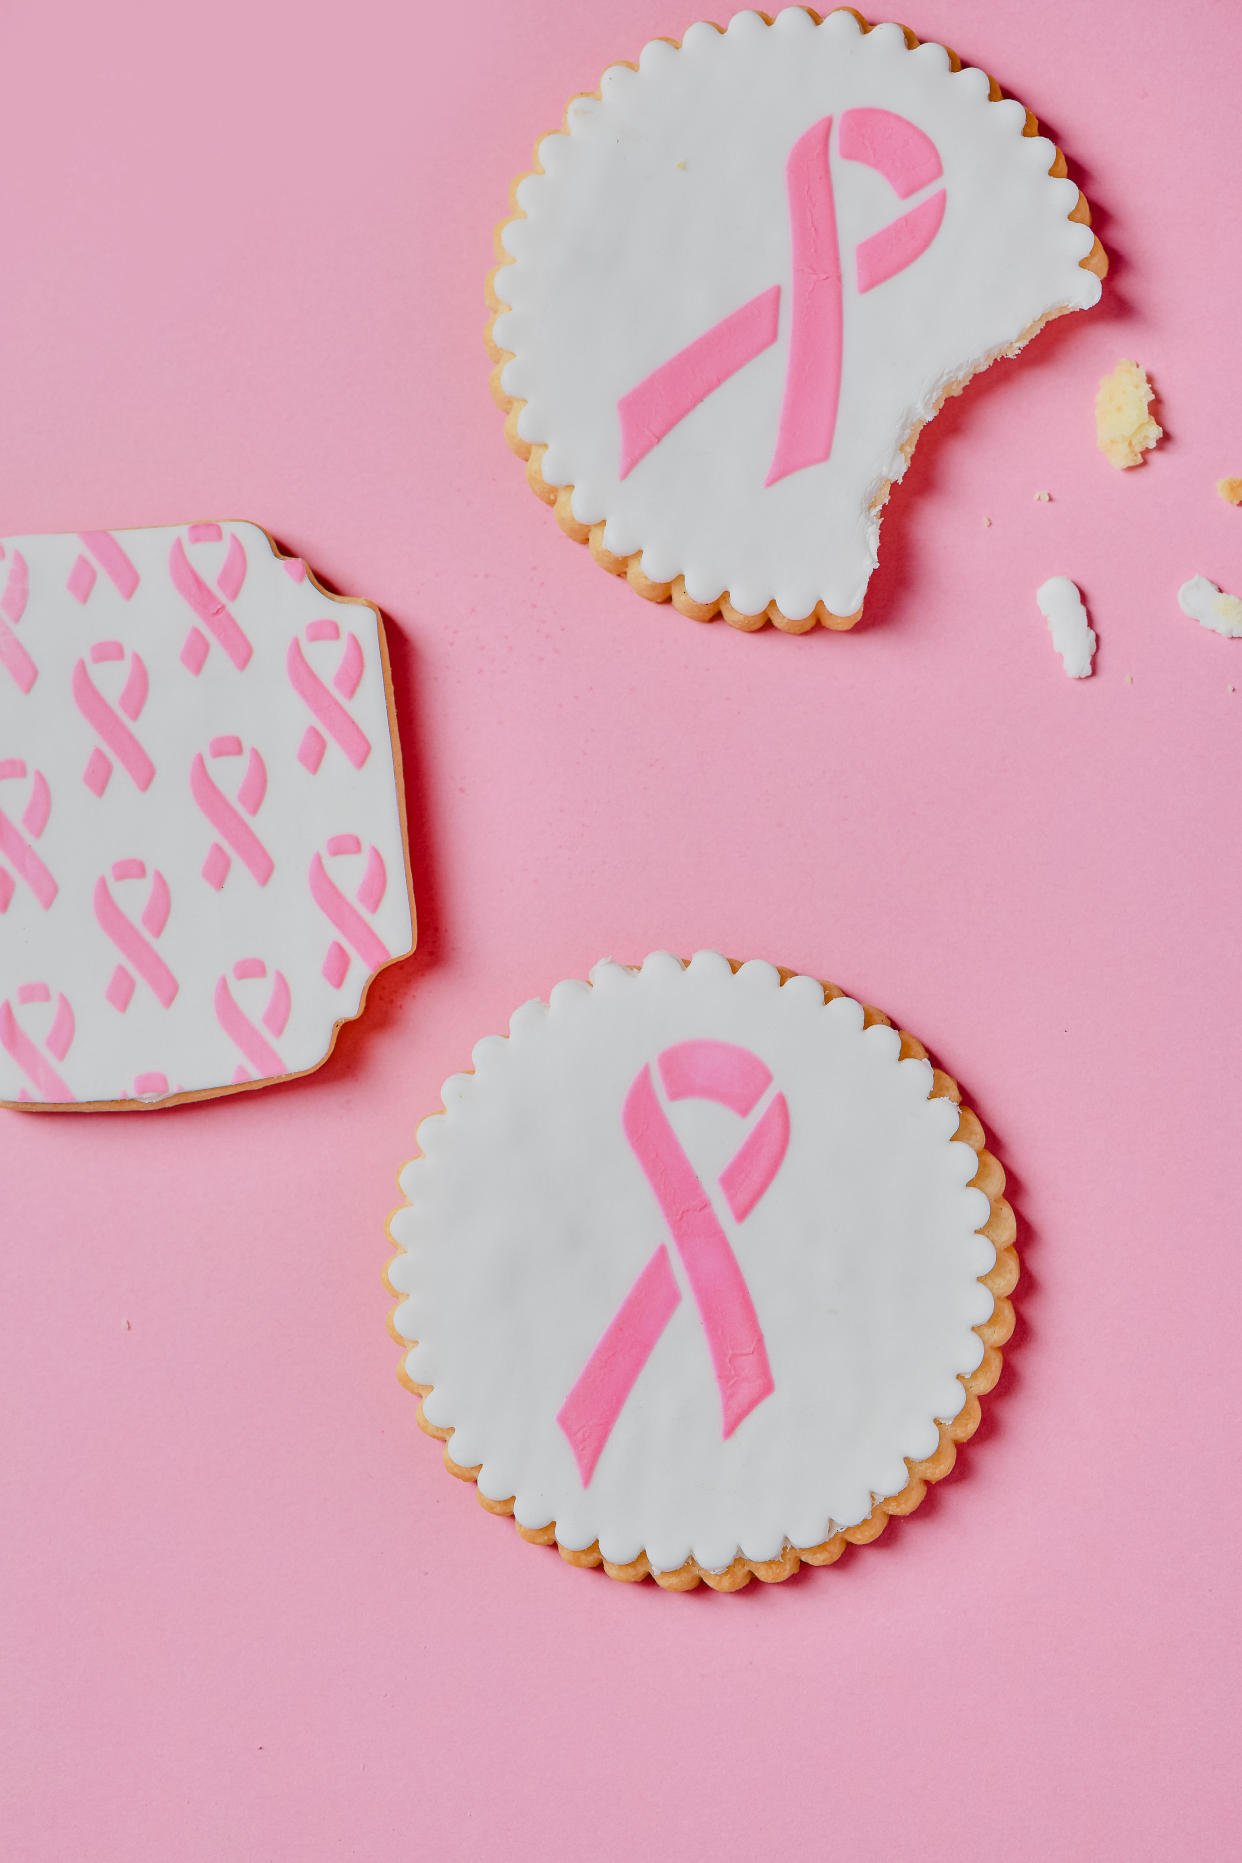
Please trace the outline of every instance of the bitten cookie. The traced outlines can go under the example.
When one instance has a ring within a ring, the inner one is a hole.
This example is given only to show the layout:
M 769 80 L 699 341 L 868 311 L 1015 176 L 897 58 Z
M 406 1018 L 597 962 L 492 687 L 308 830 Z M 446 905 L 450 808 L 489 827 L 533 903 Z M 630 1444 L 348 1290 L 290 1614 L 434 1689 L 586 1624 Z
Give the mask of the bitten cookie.
M 918 1042 L 831 986 L 754 961 L 738 967 L 705 951 L 688 962 L 656 953 L 636 971 L 611 961 L 516 1011 L 507 1038 L 487 1037 L 474 1050 L 474 1071 L 445 1084 L 444 1111 L 419 1126 L 420 1155 L 400 1173 L 405 1204 L 390 1220 L 395 1335 L 408 1348 L 402 1372 L 453 1473 L 476 1481 L 483 1506 L 513 1517 L 523 1539 L 557 1545 L 568 1561 L 676 1589 L 779 1579 L 878 1537 L 891 1515 L 911 1512 L 979 1423 L 979 1396 L 993 1387 L 1014 1319 L 1008 1296 L 1018 1277 L 1014 1221 L 980 1124 Z
M 1020 349 L 1050 318 L 1097 302 L 1106 263 L 1083 198 L 1032 115 L 979 71 L 894 24 L 869 27 L 857 14 L 789 8 L 769 24 L 755 11 L 691 27 L 680 45 L 657 39 L 568 105 L 564 128 L 538 143 L 535 171 L 517 183 L 489 284 L 492 387 L 532 486 L 568 533 L 643 595 L 704 621 L 719 613 L 735 627 L 846 628 L 858 619 L 876 559 L 881 508 L 906 468 L 921 426 L 981 368 Z
M 0 1102 L 29 1107 L 164 1106 L 311 1071 L 327 1058 L 341 1022 L 360 1013 L 373 975 L 414 948 L 414 925 L 401 774 L 382 621 L 371 603 L 333 595 L 253 524 L 204 522 L 182 527 L 24 537 L 0 544 Z

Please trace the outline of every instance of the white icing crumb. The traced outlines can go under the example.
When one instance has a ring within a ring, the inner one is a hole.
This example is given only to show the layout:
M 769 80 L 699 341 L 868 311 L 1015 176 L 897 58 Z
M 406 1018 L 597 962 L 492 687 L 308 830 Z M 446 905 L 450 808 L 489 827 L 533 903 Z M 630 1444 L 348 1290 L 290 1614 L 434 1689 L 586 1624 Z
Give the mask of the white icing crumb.
M 131 1324 L 128 1318 L 124 1318 L 122 1322 L 123 1329 L 127 1331 L 131 1330 Z
M 1242 638 L 1242 599 L 1222 591 L 1203 575 L 1195 575 L 1180 588 L 1178 594 L 1179 605 L 1185 614 L 1207 628 L 1227 638 Z
M 1051 502 L 1051 494 L 1046 490 L 1040 490 L 1035 493 L 1034 497 L 1036 502 Z
M 1143 369 L 1136 361 L 1123 360 L 1100 381 L 1095 407 L 1098 447 L 1115 467 L 1123 469 L 1141 464 L 1145 455 L 1163 436 L 1163 430 L 1148 413 L 1154 391 Z
M 1036 592 L 1036 602 L 1048 623 L 1054 647 L 1060 656 L 1066 674 L 1072 678 L 1085 678 L 1092 673 L 1092 661 L 1098 639 L 1089 624 L 1087 613 L 1077 586 L 1068 577 L 1058 576 L 1046 581 Z

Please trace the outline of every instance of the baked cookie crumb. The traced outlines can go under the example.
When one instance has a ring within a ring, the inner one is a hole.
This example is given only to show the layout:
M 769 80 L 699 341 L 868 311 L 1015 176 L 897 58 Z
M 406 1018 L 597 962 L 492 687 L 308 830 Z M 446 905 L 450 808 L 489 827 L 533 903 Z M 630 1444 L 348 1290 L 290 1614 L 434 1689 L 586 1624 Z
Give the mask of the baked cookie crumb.
M 1228 503 L 1234 506 L 1242 505 L 1242 477 L 1233 476 L 1223 478 L 1218 481 L 1217 488 L 1219 495 Z
M 1242 599 L 1221 589 L 1204 576 L 1195 575 L 1180 587 L 1178 597 L 1179 605 L 1184 613 L 1205 627 L 1227 638 L 1242 638 Z
M 1098 447 L 1115 467 L 1123 469 L 1141 464 L 1145 455 L 1163 436 L 1163 430 L 1148 413 L 1155 393 L 1143 369 L 1135 360 L 1120 360 L 1112 372 L 1102 378 L 1097 393 L 1095 408 Z

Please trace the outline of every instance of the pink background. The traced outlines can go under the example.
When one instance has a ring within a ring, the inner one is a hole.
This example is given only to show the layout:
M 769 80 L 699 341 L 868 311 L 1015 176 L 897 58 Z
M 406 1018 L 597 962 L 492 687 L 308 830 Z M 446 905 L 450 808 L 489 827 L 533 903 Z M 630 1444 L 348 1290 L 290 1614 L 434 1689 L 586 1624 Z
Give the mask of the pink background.
M 481 286 L 510 181 L 573 90 L 695 15 L 658 0 L 446 7 L 387 0 L 10 5 L 3 26 L 0 532 L 250 517 L 389 616 L 422 936 L 417 958 L 385 976 L 323 1073 L 298 1084 L 160 1115 L 0 1117 L 4 1230 L 0 1255 L 0 1787 L 12 1858 L 108 1860 L 845 1856 L 1139 1859 L 1225 1854 L 1237 1816 L 1239 1349 L 1232 1288 L 1238 1226 L 1241 651 L 1180 616 L 1175 590 L 1195 570 L 1242 590 L 1242 520 L 1213 485 L 1242 466 L 1238 331 L 1236 0 L 1092 0 L 902 0 L 905 20 L 995 73 L 1064 143 L 1115 261 L 1105 299 L 978 383 L 929 431 L 890 512 L 866 623 L 850 636 L 748 637 L 644 605 L 562 537 L 507 452 L 486 385 Z M 397 1378 L 382 1277 L 395 1173 L 443 1079 L 521 1001 L 597 960 L 705 944 L 825 975 L 890 1011 L 960 1076 L 1010 1171 L 1026 1269 L 1012 1358 L 978 1439 L 920 1513 L 835 1569 L 730 1597 L 619 1586 L 524 1545 L 444 1474 Z M 1094 384 L 1124 354 L 1152 371 L 1169 439 L 1141 471 L 1116 474 L 1093 448 Z M 1032 596 L 1051 573 L 1080 581 L 1101 640 L 1093 679 L 1065 679 Z

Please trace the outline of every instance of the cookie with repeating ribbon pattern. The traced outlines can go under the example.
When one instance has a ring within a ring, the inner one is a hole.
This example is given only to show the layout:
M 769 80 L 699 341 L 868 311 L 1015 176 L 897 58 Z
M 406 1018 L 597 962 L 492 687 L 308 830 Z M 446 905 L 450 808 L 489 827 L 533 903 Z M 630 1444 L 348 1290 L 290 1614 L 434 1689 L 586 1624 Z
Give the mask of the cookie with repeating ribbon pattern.
M 877 556 L 881 508 L 905 471 L 921 427 L 982 368 L 1017 351 L 1052 317 L 1096 303 L 1107 263 L 1082 196 L 1032 115 L 978 70 L 893 23 L 871 27 L 849 8 L 820 16 L 793 6 L 772 19 L 739 12 L 725 29 L 699 22 L 677 43 L 657 39 L 569 104 L 563 127 L 537 144 L 535 171 L 516 184 L 488 288 L 493 390 L 533 490 L 552 507 L 562 528 L 645 598 L 752 631 L 770 620 L 785 631 L 849 627 L 858 619 Z
M 420 1154 L 400 1174 L 405 1204 L 390 1218 L 394 1334 L 406 1349 L 402 1372 L 452 1473 L 474 1481 L 485 1509 L 512 1516 L 523 1539 L 558 1546 L 567 1561 L 675 1589 L 780 1579 L 877 1537 L 892 1515 L 910 1513 L 976 1427 L 1013 1324 L 1014 1220 L 980 1123 L 919 1043 L 834 987 L 756 961 L 738 966 L 709 951 L 687 962 L 660 952 L 635 969 L 609 961 L 515 1012 L 507 1038 L 488 1037 L 474 1049 L 474 1069 L 445 1083 L 444 1110 L 419 1126 Z
M 0 542 L 0 1102 L 18 1107 L 159 1106 L 244 1088 L 312 1070 L 326 1060 L 341 1022 L 360 1014 L 373 975 L 413 949 L 415 936 L 400 761 L 382 619 L 371 603 L 332 594 L 254 524 L 205 522 L 179 527 L 34 536 Z

